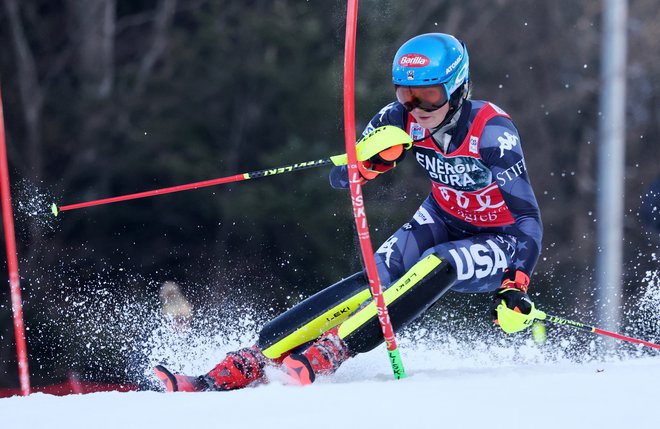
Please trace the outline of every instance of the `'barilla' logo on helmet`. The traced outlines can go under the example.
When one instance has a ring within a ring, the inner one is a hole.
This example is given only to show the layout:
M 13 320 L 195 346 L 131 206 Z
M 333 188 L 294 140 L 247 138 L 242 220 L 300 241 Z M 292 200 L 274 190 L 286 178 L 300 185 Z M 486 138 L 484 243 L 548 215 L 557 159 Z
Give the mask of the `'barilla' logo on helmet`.
M 399 65 L 406 67 L 423 67 L 429 64 L 430 62 L 429 58 L 423 55 L 419 54 L 406 54 L 399 59 Z

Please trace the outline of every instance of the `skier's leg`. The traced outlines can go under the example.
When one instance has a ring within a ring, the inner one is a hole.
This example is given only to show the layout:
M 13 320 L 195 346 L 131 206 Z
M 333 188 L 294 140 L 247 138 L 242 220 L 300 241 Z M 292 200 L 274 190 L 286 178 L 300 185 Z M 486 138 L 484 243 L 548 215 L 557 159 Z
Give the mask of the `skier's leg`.
M 483 234 L 460 240 L 439 244 L 425 252 L 421 260 L 386 290 L 384 295 L 393 328 L 397 331 L 418 317 L 429 308 L 450 289 L 462 292 L 489 292 L 499 287 L 504 269 L 511 263 L 515 256 L 514 238 L 507 235 Z M 371 302 L 353 315 L 336 329 L 327 333 L 301 354 L 293 354 L 284 361 L 291 376 L 302 383 L 312 382 L 317 374 L 328 374 L 334 372 L 348 357 L 370 351 L 384 341 L 378 318 L 375 302 Z
M 303 356 L 313 363 L 318 373 L 332 373 L 350 356 L 369 351 L 382 343 L 383 339 L 377 316 L 376 303 L 370 302 L 347 320 L 349 311 L 341 312 L 342 308 L 357 308 L 370 297 L 363 274 L 359 273 L 338 283 L 297 305 L 265 326 L 258 345 L 264 345 L 272 352 L 268 358 L 280 361 L 292 349 L 318 337 L 320 332 L 328 331 L 301 355 L 296 355 L 299 360 L 286 365 L 301 365 L 299 357 Z M 482 234 L 465 239 L 441 244 L 427 251 L 421 261 L 416 264 L 403 276 L 385 290 L 384 294 L 393 327 L 397 331 L 420 315 L 431 306 L 449 289 L 461 292 L 489 292 L 499 287 L 503 271 L 514 259 L 515 240 L 508 235 Z M 266 359 L 256 347 L 231 354 L 211 372 L 217 375 L 229 375 L 231 379 L 214 383 L 229 388 L 238 388 L 263 380 L 263 366 Z M 315 327 L 310 334 L 305 327 Z M 331 329 L 342 321 L 346 321 L 337 328 Z M 257 368 L 256 372 L 243 370 Z
M 421 315 L 449 290 L 472 293 L 493 291 L 499 287 L 504 270 L 514 257 L 515 247 L 514 239 L 509 235 L 481 234 L 464 239 L 440 244 L 427 251 L 418 265 L 428 259 L 441 261 L 436 269 L 439 273 L 429 282 L 404 291 L 399 290 L 417 270 L 413 268 L 384 292 L 394 330 L 396 331 Z M 352 354 L 363 353 L 371 350 L 384 341 L 377 317 L 375 303 L 371 303 L 339 326 L 338 335 L 344 342 Z
M 284 363 L 291 377 L 301 383 L 306 384 L 314 381 L 315 376 L 334 373 L 345 360 L 357 354 L 367 352 L 383 342 L 383 338 L 375 302 L 371 301 L 338 327 L 326 333 L 302 353 L 294 353 L 284 359 Z M 439 258 L 432 252 L 416 264 L 402 277 L 391 285 L 383 294 L 393 328 L 397 331 L 418 317 L 451 288 L 457 279 L 454 268 L 448 261 Z

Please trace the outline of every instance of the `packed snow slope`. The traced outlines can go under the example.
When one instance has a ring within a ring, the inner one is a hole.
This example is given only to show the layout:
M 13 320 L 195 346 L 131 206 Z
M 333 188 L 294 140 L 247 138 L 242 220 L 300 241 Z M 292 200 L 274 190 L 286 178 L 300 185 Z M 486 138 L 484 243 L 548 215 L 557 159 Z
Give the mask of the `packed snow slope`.
M 440 351 L 418 350 L 402 353 L 408 376 L 405 380 L 393 380 L 384 348 L 379 348 L 345 364 L 335 376 L 323 379 L 308 387 L 286 386 L 278 374 L 270 374 L 275 380 L 269 385 L 238 391 L 219 393 L 179 393 L 169 394 L 157 392 L 103 393 L 58 397 L 41 394 L 0 399 L 0 427 L 7 428 L 321 428 L 335 427 L 356 428 L 534 428 L 660 428 L 660 414 L 657 409 L 660 380 L 660 355 L 584 363 L 566 362 L 542 363 L 505 361 L 500 364 L 487 365 L 472 359 L 450 359 Z
M 267 368 L 270 384 L 238 391 L 195 393 L 164 393 L 150 368 L 162 362 L 174 372 L 196 375 L 206 373 L 230 351 L 254 344 L 261 324 L 249 311 L 200 311 L 187 328 L 162 318 L 136 302 L 111 300 L 112 295 L 98 287 L 98 294 L 88 298 L 70 297 L 69 304 L 52 323 L 61 325 L 70 335 L 62 336 L 62 341 L 77 341 L 85 345 L 81 353 L 59 363 L 74 368 L 95 367 L 97 374 L 121 374 L 145 390 L 126 393 L 111 392 L 59 397 L 42 394 L 0 399 L 0 429 L 73 428 L 192 428 L 288 428 L 320 429 L 325 428 L 384 428 L 581 429 L 659 429 L 660 351 L 600 336 L 566 326 L 548 325 L 546 341 L 535 340 L 529 329 L 514 335 L 506 335 L 481 314 L 483 306 L 474 308 L 474 317 L 461 316 L 452 300 L 465 297 L 448 297 L 423 318 L 396 334 L 408 378 L 394 381 L 385 348 L 381 346 L 347 361 L 333 377 L 321 377 L 312 387 L 287 386 L 284 375 L 276 368 Z M 625 312 L 625 324 L 618 332 L 660 344 L 660 271 L 647 273 L 633 310 Z M 104 351 L 127 354 L 128 368 L 119 367 Z M 589 315 L 576 315 L 565 310 L 559 314 L 589 323 Z

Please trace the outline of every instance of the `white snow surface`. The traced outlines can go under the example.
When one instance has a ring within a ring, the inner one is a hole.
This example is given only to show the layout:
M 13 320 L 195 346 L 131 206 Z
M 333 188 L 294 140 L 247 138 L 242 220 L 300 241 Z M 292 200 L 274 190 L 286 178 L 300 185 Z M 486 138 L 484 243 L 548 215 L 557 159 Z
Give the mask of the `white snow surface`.
M 168 393 L 154 391 L 97 393 L 59 397 L 40 393 L 0 399 L 0 429 L 65 428 L 158 428 L 232 428 L 305 428 L 377 428 L 582 429 L 659 429 L 660 352 L 567 327 L 549 325 L 547 342 L 537 346 L 528 331 L 507 336 L 487 323 L 479 327 L 475 319 L 451 318 L 451 308 L 438 312 L 447 317 L 434 324 L 429 319 L 396 334 L 408 378 L 394 380 L 384 345 L 347 361 L 334 376 L 320 377 L 314 385 L 304 387 L 287 385 L 285 376 L 275 368 L 267 368 L 270 384 L 232 392 Z M 173 330 L 167 321 L 156 321 L 152 314 L 133 303 L 110 302 L 106 299 L 80 301 L 72 299 L 73 306 L 60 319 L 72 332 L 96 334 L 100 328 L 117 342 L 115 350 L 130 350 L 134 359 L 130 375 L 159 386 L 150 368 L 162 362 L 174 372 L 197 376 L 210 370 L 229 351 L 255 343 L 259 323 L 246 312 L 236 312 L 243 317 L 215 318 L 208 314 L 198 319 L 199 325 L 188 331 Z M 626 314 L 628 329 L 619 332 L 658 343 L 660 331 L 660 271 L 648 272 L 642 283 L 643 290 L 634 310 Z M 108 367 L 99 344 L 90 340 L 85 354 L 76 357 L 94 365 Z M 100 311 L 93 305 L 100 301 L 117 312 Z M 109 317 L 101 323 L 97 316 L 105 314 Z
M 375 350 L 346 363 L 335 376 L 317 380 L 314 385 L 303 387 L 286 385 L 278 374 L 271 374 L 275 379 L 271 384 L 239 391 L 194 393 L 114 392 L 59 397 L 38 393 L 30 396 L 0 399 L 0 421 L 3 428 L 321 428 L 329 427 L 364 428 L 411 428 L 424 427 L 447 428 L 660 428 L 660 414 L 657 409 L 660 380 L 660 356 L 650 356 L 607 361 L 538 363 L 530 362 L 517 363 L 512 359 L 484 365 L 481 360 L 448 358 L 442 351 L 426 350 L 402 351 L 408 377 L 402 380 L 393 380 L 384 347 Z

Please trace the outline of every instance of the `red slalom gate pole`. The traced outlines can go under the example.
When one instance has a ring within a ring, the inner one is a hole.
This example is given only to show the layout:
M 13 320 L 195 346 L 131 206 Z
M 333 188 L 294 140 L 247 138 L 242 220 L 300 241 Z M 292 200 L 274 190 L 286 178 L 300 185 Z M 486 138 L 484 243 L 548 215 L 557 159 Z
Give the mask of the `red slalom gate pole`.
M 30 383 L 22 306 L 22 302 L 19 278 L 12 205 L 11 200 L 7 156 L 2 98 L 0 93 L 0 189 L 3 221 L 11 297 L 13 317 L 18 363 L 21 394 L 25 396 L 29 395 L 31 390 Z
M 386 305 L 375 261 L 374 254 L 370 237 L 357 164 L 355 122 L 354 89 L 355 50 L 358 0 L 348 0 L 347 13 L 344 70 L 344 105 L 345 143 L 348 160 L 348 175 L 353 209 L 361 251 L 370 285 L 372 295 L 376 303 L 379 321 L 386 344 L 395 379 L 405 378 L 405 372 L 395 338 L 394 332 Z

